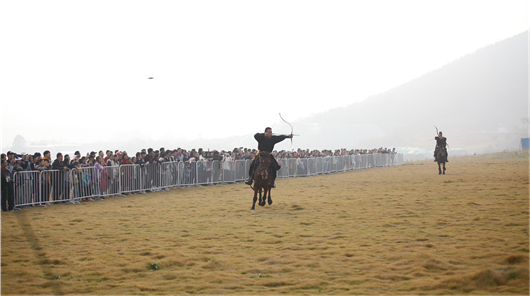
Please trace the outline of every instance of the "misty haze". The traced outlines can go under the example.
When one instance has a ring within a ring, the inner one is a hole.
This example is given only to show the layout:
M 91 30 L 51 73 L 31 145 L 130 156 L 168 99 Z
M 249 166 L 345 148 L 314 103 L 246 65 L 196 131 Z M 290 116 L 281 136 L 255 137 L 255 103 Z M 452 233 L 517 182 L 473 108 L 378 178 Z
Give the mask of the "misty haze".
M 489 45 L 400 86 L 351 105 L 307 116 L 291 122 L 296 133 L 301 135 L 293 140 L 293 149 L 350 149 L 397 148 L 398 152 L 405 153 L 405 159 L 419 159 L 429 157 L 434 147 L 435 125 L 444 133 L 450 146 L 450 156 L 520 149 L 521 138 L 528 138 L 528 31 L 508 39 Z M 179 138 L 178 129 L 162 140 L 153 140 L 149 137 L 140 137 L 131 131 L 122 133 L 123 138 L 112 141 L 88 141 L 82 144 L 56 141 L 52 139 L 34 142 L 21 134 L 9 141 L 4 141 L 2 150 L 33 153 L 48 150 L 52 152 L 94 151 L 116 149 L 134 152 L 150 147 L 185 148 L 231 150 L 236 147 L 255 148 L 253 134 L 224 138 L 203 138 L 188 140 Z M 289 127 L 278 118 L 271 126 L 275 132 L 289 133 Z M 283 145 L 277 150 L 287 150 L 289 146 Z M 312 102 L 299 102 L 306 105 Z

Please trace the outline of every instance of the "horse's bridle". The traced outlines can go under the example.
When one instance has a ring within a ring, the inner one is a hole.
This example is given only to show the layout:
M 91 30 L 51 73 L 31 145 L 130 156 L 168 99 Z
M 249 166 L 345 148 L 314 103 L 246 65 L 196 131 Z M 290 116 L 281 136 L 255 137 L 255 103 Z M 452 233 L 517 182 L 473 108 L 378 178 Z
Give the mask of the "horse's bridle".
M 269 168 L 263 167 L 258 171 L 258 173 L 262 178 L 262 179 L 266 180 L 268 178 Z
M 265 167 L 260 167 L 262 168 L 258 170 L 258 173 L 265 181 L 268 177 L 269 171 L 269 167 L 267 166 L 263 166 Z M 261 166 L 262 162 L 262 156 L 260 153 L 259 157 L 260 165 L 259 163 L 258 167 Z M 270 156 L 265 156 L 268 157 Z M 269 165 L 270 167 L 270 164 Z

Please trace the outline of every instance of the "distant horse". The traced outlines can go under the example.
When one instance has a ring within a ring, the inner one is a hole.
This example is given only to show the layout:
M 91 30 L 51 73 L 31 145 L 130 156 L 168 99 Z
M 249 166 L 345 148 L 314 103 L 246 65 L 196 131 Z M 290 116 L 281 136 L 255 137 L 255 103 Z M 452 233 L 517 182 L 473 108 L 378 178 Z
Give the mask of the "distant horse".
M 436 155 L 436 159 L 438 164 L 439 174 L 440 175 L 442 174 L 442 170 L 440 165 L 443 164 L 443 174 L 445 174 L 446 169 L 445 164 L 447 160 L 447 155 L 445 150 L 444 147 L 438 147 L 437 150 Z
M 270 156 L 270 152 L 265 151 L 261 151 L 257 156 L 258 165 L 254 172 L 254 191 L 253 204 L 251 210 L 254 210 L 257 199 L 257 195 L 259 191 L 259 206 L 265 206 L 267 195 L 268 193 L 268 202 L 270 206 L 272 203 L 272 201 L 270 193 L 271 189 L 270 183 L 272 179 L 272 172 L 270 171 L 271 161 Z M 262 199 L 262 189 L 264 194 Z

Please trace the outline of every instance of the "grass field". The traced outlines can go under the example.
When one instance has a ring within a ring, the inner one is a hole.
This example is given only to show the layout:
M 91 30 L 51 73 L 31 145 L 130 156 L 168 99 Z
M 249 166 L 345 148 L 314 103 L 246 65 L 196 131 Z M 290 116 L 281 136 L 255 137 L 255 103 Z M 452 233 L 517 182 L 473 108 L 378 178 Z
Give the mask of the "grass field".
M 436 164 L 431 161 L 416 162 L 397 167 L 369 169 L 330 175 L 277 180 L 277 188 L 272 193 L 273 204 L 250 211 L 253 191 L 243 184 L 174 189 L 170 191 L 113 198 L 79 204 L 61 204 L 2 213 L 1 286 L 3 294 L 345 294 L 529 294 L 529 156 L 522 151 L 449 159 L 447 175 L 439 176 Z

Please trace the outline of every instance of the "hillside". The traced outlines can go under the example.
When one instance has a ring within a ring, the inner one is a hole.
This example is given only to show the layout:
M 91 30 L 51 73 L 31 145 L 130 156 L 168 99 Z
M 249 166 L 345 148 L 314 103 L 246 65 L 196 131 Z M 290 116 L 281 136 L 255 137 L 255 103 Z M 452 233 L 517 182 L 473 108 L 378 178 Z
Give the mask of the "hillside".
M 386 147 L 413 146 L 431 150 L 434 144 L 435 125 L 448 137 L 452 148 L 461 148 L 474 152 L 489 152 L 518 147 L 518 141 L 527 129 L 527 123 L 522 123 L 528 116 L 528 31 L 520 34 L 478 50 L 407 83 L 383 93 L 368 98 L 362 102 L 306 117 L 293 123 L 297 128 L 297 132 L 304 135 L 297 140 L 300 147 L 315 146 L 309 143 L 315 139 L 331 147 L 344 146 L 351 147 Z

